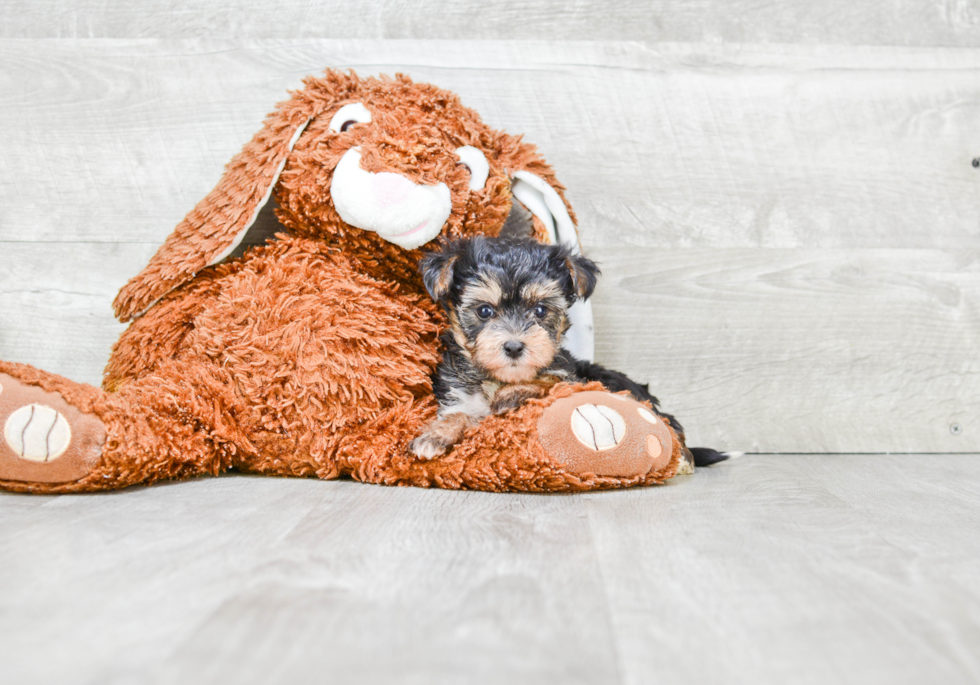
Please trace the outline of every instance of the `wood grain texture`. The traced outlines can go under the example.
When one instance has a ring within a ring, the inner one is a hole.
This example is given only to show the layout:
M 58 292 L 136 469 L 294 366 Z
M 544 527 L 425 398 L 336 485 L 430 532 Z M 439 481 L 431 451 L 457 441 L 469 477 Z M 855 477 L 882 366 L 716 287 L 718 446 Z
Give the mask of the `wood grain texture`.
M 975 645 L 980 633 L 980 596 L 977 592 L 980 460 L 966 456 L 844 456 L 750 456 L 676 479 L 667 487 L 576 496 L 528 496 L 383 488 L 342 481 L 226 477 L 80 497 L 34 497 L 0 494 L 0 632 L 5 680 L 18 683 L 461 683 L 622 683 L 673 682 L 796 683 L 970 683 L 980 677 Z
M 526 133 L 555 167 L 581 220 L 584 247 L 606 270 L 596 297 L 599 360 L 645 381 L 683 419 L 696 443 L 741 450 L 819 452 L 978 451 L 978 277 L 980 171 L 972 167 L 980 105 L 980 49 L 489 41 L 271 40 L 9 40 L 0 43 L 0 269 L 0 355 L 95 384 L 120 329 L 108 315 L 112 295 L 142 266 L 185 213 L 216 184 L 224 164 L 257 129 L 263 116 L 301 77 L 330 65 L 370 73 L 402 71 L 455 90 L 493 126 Z
M 49 499 L 45 508 L 32 507 L 44 499 L 0 495 L 0 508 L 8 525 L 0 535 L 0 556 L 9 561 L 0 570 L 0 632 L 5 644 L 4 674 L 18 682 L 103 682 L 131 676 L 142 682 L 247 683 L 290 682 L 464 682 L 471 675 L 486 682 L 613 682 L 616 678 L 615 652 L 591 533 L 580 499 L 556 497 L 523 498 L 484 494 L 373 487 L 349 482 L 231 477 L 87 498 Z M 60 659 L 40 659 L 43 644 L 62 644 Z
M 747 457 L 726 467 L 700 471 L 681 487 L 669 488 L 655 501 L 643 492 L 625 492 L 616 497 L 589 497 L 588 510 L 605 579 L 626 682 L 865 683 L 975 682 L 980 676 L 980 659 L 974 646 L 980 634 L 980 606 L 972 580 L 980 570 L 977 560 L 978 538 L 970 532 L 979 524 L 975 457 L 852 457 L 844 455 L 819 457 Z M 667 523 L 686 522 L 683 534 Z
M 649 385 L 668 411 L 676 413 L 689 432 L 689 442 L 749 451 L 850 452 L 980 451 L 980 354 L 980 255 L 977 251 L 709 249 L 626 250 L 617 246 L 596 246 L 590 252 L 605 272 L 595 297 L 598 359 Z
M 849 252 L 837 250 L 677 249 L 640 251 L 600 245 L 589 251 L 605 271 L 595 297 L 598 359 L 650 385 L 665 407 L 682 418 L 692 442 L 748 451 L 775 451 L 787 445 L 801 452 L 842 452 L 979 451 L 980 441 L 977 341 L 980 337 L 980 256 L 976 251 L 882 250 Z M 11 268 L 0 272 L 0 348 L 6 358 L 29 363 L 80 381 L 98 384 L 112 345 L 124 327 L 113 320 L 109 303 L 136 263 L 149 258 L 155 246 L 134 244 L 15 243 L 4 247 Z
M 823 48 L 561 43 L 398 41 L 295 41 L 275 44 L 202 41 L 6 41 L 0 45 L 5 80 L 0 85 L 1 172 L 0 199 L 5 208 L 0 239 L 161 242 L 183 215 L 216 184 L 224 165 L 257 130 L 265 113 L 305 76 L 331 65 L 371 73 L 402 71 L 457 91 L 492 125 L 519 133 L 539 145 L 569 190 L 588 243 L 624 242 L 645 246 L 782 247 L 980 247 L 976 216 L 980 196 L 973 125 L 980 115 L 980 50 L 926 50 L 883 48 Z
M 91 243 L 13 242 L 0 245 L 0 357 L 6 360 L 27 363 L 80 382 L 101 385 L 103 371 L 113 344 L 125 328 L 113 316 L 111 303 L 116 293 L 133 273 L 133 266 L 149 259 L 155 251 L 155 246 L 129 244 Z
M 231 37 L 235 38 L 496 39 L 537 40 L 544 36 L 568 40 L 600 40 L 893 45 L 926 46 L 980 46 L 980 7 L 974 0 L 876 0 L 857 3 L 844 0 L 776 2 L 699 0 L 685 2 L 625 0 L 607 4 L 593 0 L 496 0 L 491 3 L 468 0 L 387 0 L 380 2 L 281 0 L 273 4 L 244 0 L 214 4 L 175 0 L 145 0 L 139 3 L 108 3 L 103 0 L 77 0 L 66 7 L 64 0 L 36 0 L 27 4 L 3 0 L 0 11 L 7 19 L 0 28 L 0 37 L 71 38 L 142 38 Z

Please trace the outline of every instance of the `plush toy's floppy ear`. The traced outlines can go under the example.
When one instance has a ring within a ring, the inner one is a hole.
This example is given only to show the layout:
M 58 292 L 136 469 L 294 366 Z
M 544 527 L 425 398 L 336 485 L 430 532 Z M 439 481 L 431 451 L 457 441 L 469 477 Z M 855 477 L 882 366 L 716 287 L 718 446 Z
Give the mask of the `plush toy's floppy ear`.
M 578 237 L 574 222 L 564 201 L 552 185 L 542 178 L 527 170 L 520 170 L 512 173 L 512 195 L 543 223 L 548 234 L 549 240 L 552 244 L 566 245 L 576 253 L 580 252 Z
M 531 162 L 522 169 L 511 172 L 512 183 L 511 194 L 545 226 L 549 242 L 566 246 L 574 256 L 580 254 L 581 250 L 573 216 L 563 198 L 544 174 L 551 172 L 538 162 Z M 594 361 L 594 329 L 592 307 L 588 299 L 593 289 L 589 289 L 588 294 L 579 297 L 569 310 L 568 315 L 571 325 L 562 341 L 562 346 L 580 360 Z M 541 174 L 533 173 L 540 167 Z
M 114 302 L 115 315 L 124 322 L 140 315 L 162 297 L 191 278 L 203 268 L 217 263 L 229 255 L 240 242 L 271 194 L 290 152 L 318 107 L 317 99 L 306 97 L 302 90 L 291 99 L 280 104 L 264 123 L 263 127 L 228 165 L 219 183 L 180 223 L 143 270 L 123 287 Z

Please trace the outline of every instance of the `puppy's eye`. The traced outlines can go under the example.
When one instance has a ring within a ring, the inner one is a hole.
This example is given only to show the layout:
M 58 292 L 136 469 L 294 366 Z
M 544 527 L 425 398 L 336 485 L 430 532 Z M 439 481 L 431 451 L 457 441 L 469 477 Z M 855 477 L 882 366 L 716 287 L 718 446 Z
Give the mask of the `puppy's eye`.
M 543 305 L 537 305 L 533 310 L 533 315 L 539 319 L 544 319 L 548 312 L 548 308 Z
M 495 313 L 493 307 L 486 305 L 480 305 L 476 310 L 477 315 L 481 319 L 486 320 L 492 317 Z
M 370 111 L 360 103 L 350 103 L 340 108 L 331 119 L 329 126 L 330 130 L 334 132 L 345 132 L 352 126 L 359 123 L 369 123 L 372 119 Z

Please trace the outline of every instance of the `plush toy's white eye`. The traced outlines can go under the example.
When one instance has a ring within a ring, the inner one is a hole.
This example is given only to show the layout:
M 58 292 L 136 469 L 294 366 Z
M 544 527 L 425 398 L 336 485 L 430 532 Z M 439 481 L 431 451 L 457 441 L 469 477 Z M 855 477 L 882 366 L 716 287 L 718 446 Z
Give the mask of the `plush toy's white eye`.
M 360 103 L 350 103 L 340 108 L 331 119 L 329 126 L 330 130 L 334 132 L 344 132 L 351 126 L 358 123 L 369 123 L 372 119 L 370 111 Z
M 471 146 L 465 146 L 455 149 L 460 158 L 460 163 L 469 169 L 471 176 L 469 184 L 470 190 L 475 191 L 482 189 L 485 185 L 489 174 L 489 165 L 483 152 L 476 148 Z

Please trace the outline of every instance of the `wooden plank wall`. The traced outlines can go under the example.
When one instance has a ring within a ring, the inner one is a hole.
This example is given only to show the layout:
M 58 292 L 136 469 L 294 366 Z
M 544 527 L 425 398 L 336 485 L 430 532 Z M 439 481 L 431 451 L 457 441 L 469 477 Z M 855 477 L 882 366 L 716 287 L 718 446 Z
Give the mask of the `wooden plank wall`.
M 269 38 L 448 39 L 591 40 L 711 43 L 761 43 L 977 47 L 980 42 L 980 6 L 973 0 L 845 0 L 762 2 L 755 0 L 621 0 L 609 3 L 590 0 L 393 0 L 362 2 L 347 0 L 284 0 L 274 3 L 246 0 L 209 4 L 190 0 L 141 0 L 137 2 L 108 2 L 104 0 L 1 0 L 0 11 L 4 17 L 0 37 L 67 38 Z
M 696 443 L 761 452 L 974 452 L 980 449 L 980 174 L 970 161 L 980 156 L 980 6 L 975 2 L 784 3 L 778 7 L 749 2 L 393 3 L 232 3 L 210 11 L 167 0 L 117 5 L 93 1 L 2 2 L 0 12 L 0 355 L 95 384 L 119 331 L 108 306 L 119 287 L 142 267 L 179 219 L 216 183 L 225 162 L 247 141 L 271 106 L 306 75 L 331 66 L 368 74 L 401 71 L 459 92 L 492 125 L 527 135 L 554 165 L 580 218 L 585 249 L 606 271 L 596 298 L 598 359 L 645 382 L 683 419 Z

